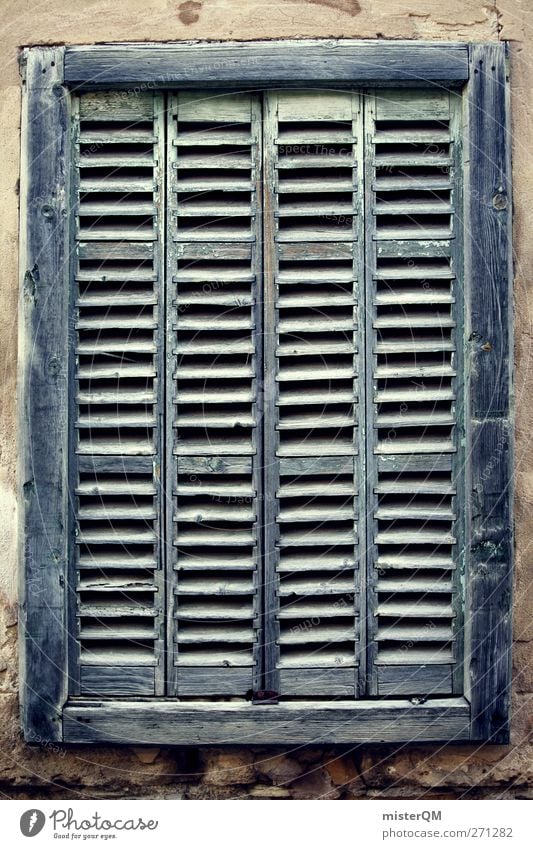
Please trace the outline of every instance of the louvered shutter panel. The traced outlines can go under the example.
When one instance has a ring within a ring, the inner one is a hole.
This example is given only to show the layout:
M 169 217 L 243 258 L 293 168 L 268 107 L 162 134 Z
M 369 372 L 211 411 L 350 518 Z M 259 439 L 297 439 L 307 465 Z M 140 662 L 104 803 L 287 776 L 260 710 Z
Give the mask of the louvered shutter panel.
M 243 696 L 261 686 L 294 698 L 445 694 L 460 691 L 462 538 L 457 515 L 461 492 L 463 418 L 462 383 L 461 193 L 460 98 L 447 93 L 398 90 L 366 95 L 363 139 L 363 99 L 355 92 L 272 91 L 261 98 L 250 94 L 181 93 L 169 95 L 165 142 L 161 95 L 93 92 L 74 99 L 75 233 L 72 479 L 76 528 L 72 690 L 78 694 L 175 694 L 185 697 Z M 163 211 L 161 179 L 166 144 L 167 214 Z M 163 466 L 167 501 L 162 505 L 158 482 Z M 167 232 L 166 269 L 161 244 L 163 225 Z
M 164 162 L 162 101 L 157 95 L 122 93 L 87 93 L 73 100 L 75 233 L 73 386 L 72 483 L 75 513 L 76 619 L 71 630 L 76 642 L 70 676 L 73 690 L 82 694 L 151 695 L 163 692 L 163 578 L 160 555 L 159 498 L 161 375 L 161 171 Z
M 395 90 L 368 97 L 366 109 L 367 262 L 368 348 L 368 442 L 370 504 L 369 547 L 374 553 L 374 568 L 369 570 L 369 652 L 370 694 L 436 695 L 454 691 L 454 667 L 460 677 L 460 582 L 461 543 L 457 520 L 461 470 L 462 358 L 460 251 L 461 216 L 459 98 L 444 92 Z
M 169 387 L 168 432 L 168 491 L 174 500 L 174 513 L 168 529 L 173 573 L 169 615 L 174 688 L 179 696 L 243 696 L 257 684 L 259 592 L 258 568 L 261 546 L 261 526 L 258 502 L 261 478 L 260 396 L 261 372 L 261 264 L 260 99 L 247 94 L 223 95 L 194 92 L 173 96 L 169 125 L 169 270 L 168 338 L 172 348 L 172 372 Z
M 265 134 L 265 359 L 266 637 L 266 686 L 285 696 L 356 696 L 359 673 L 361 606 L 358 530 L 361 449 L 357 407 L 362 349 L 362 318 L 359 292 L 364 280 L 361 193 L 362 126 L 358 93 L 297 91 L 266 93 Z

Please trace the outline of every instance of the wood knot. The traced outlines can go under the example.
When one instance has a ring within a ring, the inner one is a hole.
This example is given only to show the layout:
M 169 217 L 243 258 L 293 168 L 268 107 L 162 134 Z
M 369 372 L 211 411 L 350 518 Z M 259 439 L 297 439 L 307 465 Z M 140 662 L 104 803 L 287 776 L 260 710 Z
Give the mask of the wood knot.
M 497 210 L 501 211 L 506 209 L 508 204 L 507 195 L 502 192 L 497 192 L 493 197 L 492 204 L 493 202 L 493 207 Z

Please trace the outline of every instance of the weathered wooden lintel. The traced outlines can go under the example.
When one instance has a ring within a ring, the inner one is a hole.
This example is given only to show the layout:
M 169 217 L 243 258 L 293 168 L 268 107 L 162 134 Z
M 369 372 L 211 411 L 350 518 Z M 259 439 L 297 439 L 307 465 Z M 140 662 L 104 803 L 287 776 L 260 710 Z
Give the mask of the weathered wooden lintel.
M 65 81 L 68 86 L 119 87 L 135 84 L 160 88 L 196 86 L 206 84 L 218 87 L 249 84 L 273 87 L 303 84 L 310 85 L 396 84 L 425 85 L 429 82 L 460 83 L 468 79 L 468 45 L 454 43 L 359 40 L 319 40 L 304 39 L 242 42 L 223 42 L 138 43 L 67 47 L 65 57 Z

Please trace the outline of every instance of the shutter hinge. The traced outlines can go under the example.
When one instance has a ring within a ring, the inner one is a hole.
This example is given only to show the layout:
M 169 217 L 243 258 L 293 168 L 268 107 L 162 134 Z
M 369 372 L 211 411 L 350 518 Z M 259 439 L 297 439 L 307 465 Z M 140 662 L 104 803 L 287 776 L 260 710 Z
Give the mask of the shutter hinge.
M 259 690 L 250 692 L 252 704 L 277 704 L 279 700 L 279 692 L 272 690 Z

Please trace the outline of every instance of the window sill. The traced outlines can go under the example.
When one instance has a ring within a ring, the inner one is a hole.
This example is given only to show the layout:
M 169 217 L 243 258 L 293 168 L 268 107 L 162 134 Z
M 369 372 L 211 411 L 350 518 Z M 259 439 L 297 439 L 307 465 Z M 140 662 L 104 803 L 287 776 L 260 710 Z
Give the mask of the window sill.
M 138 745 L 225 745 L 326 744 L 463 742 L 470 741 L 470 705 L 464 698 L 441 698 L 414 705 L 410 700 L 372 701 L 301 702 L 259 706 L 248 703 L 216 702 L 179 702 L 167 700 L 135 701 L 125 700 L 93 701 L 72 700 L 66 704 L 63 713 L 63 743 L 96 743 Z

